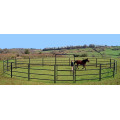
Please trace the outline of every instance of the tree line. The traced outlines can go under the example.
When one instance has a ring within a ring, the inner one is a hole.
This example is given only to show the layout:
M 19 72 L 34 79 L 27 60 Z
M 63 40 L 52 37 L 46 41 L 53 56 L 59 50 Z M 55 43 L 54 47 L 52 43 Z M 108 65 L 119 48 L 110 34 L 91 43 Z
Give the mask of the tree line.
M 71 49 L 75 49 L 86 48 L 91 48 L 102 47 L 104 47 L 99 45 L 89 44 L 91 45 L 85 45 L 81 46 L 81 45 L 76 46 L 72 46 L 58 47 L 54 47 L 48 48 L 44 48 L 43 51 L 56 50 L 69 49 L 67 50 Z M 105 47 L 107 47 L 107 45 L 104 46 Z

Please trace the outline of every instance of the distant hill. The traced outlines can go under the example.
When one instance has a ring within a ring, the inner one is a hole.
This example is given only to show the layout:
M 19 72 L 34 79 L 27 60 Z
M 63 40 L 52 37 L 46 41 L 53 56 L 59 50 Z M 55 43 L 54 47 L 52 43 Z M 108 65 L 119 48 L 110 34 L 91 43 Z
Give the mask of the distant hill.
M 26 49 L 22 48 L 4 49 L 0 49 L 0 59 L 2 60 L 4 58 L 14 58 L 16 55 L 16 57 L 20 57 L 22 56 L 26 58 L 27 57 L 40 57 L 49 56 L 53 57 L 56 54 L 74 54 L 75 56 L 90 57 L 120 57 L 120 46 L 103 46 L 91 44 L 88 46 L 86 45 L 80 46 L 81 45 L 77 46 L 73 46 L 57 47 L 40 49 L 30 48 Z

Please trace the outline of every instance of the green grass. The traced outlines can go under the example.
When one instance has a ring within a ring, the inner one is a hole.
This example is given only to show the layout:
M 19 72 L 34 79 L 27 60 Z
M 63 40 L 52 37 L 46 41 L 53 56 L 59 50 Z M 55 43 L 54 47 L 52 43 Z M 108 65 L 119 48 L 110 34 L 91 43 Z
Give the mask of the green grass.
M 89 56 L 87 57 L 94 56 L 98 56 L 96 57 L 100 56 L 100 54 L 92 50 L 94 49 L 91 48 L 82 48 L 78 49 L 73 49 L 69 50 L 69 54 L 76 54 L 81 55 L 81 54 L 85 53 Z
M 76 75 L 77 75 L 76 80 L 86 79 L 92 79 L 97 78 L 97 80 L 88 80 L 76 81 L 76 83 L 73 83 L 73 75 L 72 71 L 70 71 L 71 69 L 71 67 L 69 66 L 58 66 L 58 70 L 70 70 L 68 71 L 58 71 L 58 75 L 68 75 L 66 76 L 58 76 L 58 80 L 56 84 L 53 83 L 55 82 L 48 80 L 42 80 L 32 79 L 29 81 L 28 82 L 28 78 L 22 78 L 16 77 L 10 78 L 10 75 L 3 75 L 2 73 L 2 69 L 3 63 L 4 62 L 0 61 L 0 84 L 3 85 L 115 85 L 120 84 L 120 79 L 119 75 L 120 67 L 120 59 L 117 58 L 116 60 L 118 61 L 118 74 L 116 74 L 115 78 L 111 77 L 108 77 L 101 80 L 103 81 L 98 81 L 99 77 L 99 66 L 97 68 L 94 66 L 87 66 L 87 70 L 82 70 L 82 67 L 78 67 L 81 69 L 77 70 Z M 54 70 L 54 66 L 34 66 L 36 65 L 30 67 L 33 68 L 29 71 L 32 73 L 39 74 L 50 74 L 50 76 L 46 75 L 37 75 L 31 74 L 30 77 L 33 78 L 45 79 L 49 79 L 53 80 L 54 79 L 54 71 L 51 71 L 52 70 Z M 24 65 L 18 65 L 18 67 L 24 67 L 27 69 L 18 68 L 13 70 L 13 71 L 24 72 L 28 73 L 27 65 L 26 64 Z M 111 73 L 107 73 L 102 75 L 102 77 L 111 76 L 113 74 L 111 69 L 106 69 L 102 70 L 102 73 L 106 72 L 111 71 Z M 28 75 L 24 73 L 21 73 L 13 72 L 13 76 L 14 75 L 25 77 L 28 77 Z M 37 63 L 35 64 L 42 63 L 42 60 L 39 59 L 35 59 L 38 61 L 34 62 L 34 60 L 31 60 L 31 63 Z M 65 60 L 68 62 L 64 62 L 68 65 L 69 59 L 67 58 L 56 58 L 59 60 Z M 102 59 L 98 61 L 99 64 L 102 60 L 103 61 L 107 63 L 110 60 Z M 95 63 L 95 59 L 94 61 L 91 57 L 90 62 L 90 63 L 87 64 L 91 64 Z M 49 69 L 51 70 L 49 71 L 45 70 L 39 71 L 41 70 L 31 70 L 33 69 Z M 51 59 L 51 64 L 55 64 L 52 61 L 55 58 L 50 58 L 49 60 Z M 58 81 L 61 80 L 69 80 L 67 79 L 72 80 L 72 81 Z M 86 74 L 98 74 L 96 75 L 87 75 L 86 77 Z M 98 70 L 94 70 L 90 71 L 89 69 L 98 69 Z M 25 63 L 28 63 L 28 61 L 26 58 Z M 77 76 L 79 75 L 85 75 L 83 76 Z M 47 61 L 43 63 L 46 63 L 47 65 Z M 10 67 L 10 62 L 9 65 Z M 14 62 L 13 65 L 14 67 Z M 8 73 L 10 74 L 9 71 Z M 80 59 L 79 57 L 78 59 Z M 13 62 L 12 60 L 11 62 Z M 107 65 L 106 67 L 108 67 Z M 53 76 L 51 76 L 52 74 Z
M 119 53 L 120 55 L 120 50 L 117 50 L 107 49 L 104 51 L 100 53 L 104 53 L 108 56 L 116 57 L 120 56 Z
M 88 57 L 92 56 L 101 57 L 100 53 L 99 53 L 95 51 L 91 48 L 82 48 L 78 49 L 73 49 L 67 50 L 68 54 L 76 54 L 80 55 L 84 53 L 85 53 L 89 56 Z M 110 48 L 107 48 L 103 51 L 100 52 L 105 55 L 107 57 L 119 57 L 120 55 L 120 50 L 114 50 L 113 51 L 114 47 Z M 118 46 L 117 48 L 119 48 Z M 66 51 L 66 50 L 65 49 L 65 51 Z

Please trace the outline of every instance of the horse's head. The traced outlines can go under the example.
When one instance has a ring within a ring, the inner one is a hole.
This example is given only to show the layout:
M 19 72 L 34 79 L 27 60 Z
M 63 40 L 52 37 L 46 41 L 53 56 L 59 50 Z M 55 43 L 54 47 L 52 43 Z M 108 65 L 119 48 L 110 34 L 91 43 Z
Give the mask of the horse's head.
M 74 61 L 74 64 L 78 62 L 76 61 Z
M 90 62 L 88 58 L 87 57 L 86 62 Z

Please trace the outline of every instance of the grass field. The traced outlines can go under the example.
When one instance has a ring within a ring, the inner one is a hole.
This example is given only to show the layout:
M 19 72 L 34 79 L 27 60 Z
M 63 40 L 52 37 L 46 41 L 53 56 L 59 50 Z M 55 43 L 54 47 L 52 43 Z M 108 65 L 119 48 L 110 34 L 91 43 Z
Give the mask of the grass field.
M 86 53 L 88 57 L 92 56 L 101 57 L 101 54 L 97 52 L 96 52 L 91 48 L 79 48 L 81 49 L 76 49 L 64 50 L 65 53 L 70 54 L 76 54 L 80 55 L 84 53 Z M 120 57 L 120 47 L 113 47 L 109 48 L 105 48 L 103 52 L 102 50 L 101 52 L 105 57 Z M 53 51 L 51 50 L 49 51 L 43 51 L 43 53 L 50 53 Z M 117 50 L 112 50 L 116 48 L 117 48 L 119 49 Z M 59 52 L 59 50 L 56 50 L 56 52 Z
M 3 63 L 4 62 L 0 61 L 0 84 L 3 85 L 116 85 L 120 84 L 120 79 L 119 75 L 120 67 L 120 59 L 118 58 L 116 59 L 118 62 L 117 68 L 118 74 L 115 75 L 115 78 L 111 77 L 108 77 L 101 80 L 103 81 L 99 81 L 99 66 L 96 68 L 96 66 L 87 66 L 87 70 L 86 71 L 81 69 L 83 67 L 80 67 L 80 69 L 76 71 L 76 76 L 77 74 L 76 80 L 80 80 L 75 82 L 77 83 L 73 83 L 73 74 L 69 65 L 69 59 L 67 58 L 56 58 L 59 60 L 63 59 L 61 60 L 65 62 L 67 59 L 66 65 L 68 66 L 58 66 L 58 73 L 57 71 L 58 76 L 58 80 L 56 84 L 54 84 L 54 81 L 50 81 L 50 80 L 54 80 L 54 66 L 45 66 L 31 65 L 30 73 L 35 73 L 30 75 L 30 81 L 28 81 L 28 68 L 27 64 L 17 64 L 17 67 L 22 67 L 13 70 L 13 78 L 10 78 L 10 75 L 3 75 Z M 103 68 L 102 73 L 106 72 L 111 71 L 111 73 L 107 73 L 102 75 L 102 77 L 111 76 L 112 76 L 113 73 L 112 73 L 111 69 L 104 69 Z M 30 62 L 36 64 L 40 64 L 42 63 L 42 59 L 36 59 L 36 61 L 32 60 Z M 26 63 L 28 63 L 29 61 L 28 59 L 24 60 L 20 59 L 22 60 L 16 61 L 19 63 L 20 61 Z M 91 61 L 88 65 L 95 63 L 95 60 L 90 59 Z M 54 63 L 52 60 L 55 58 L 50 58 L 51 64 L 55 64 Z M 103 59 L 104 63 L 107 62 L 109 62 L 109 60 Z M 96 80 L 81 80 L 84 79 L 95 79 L 96 77 Z M 46 64 L 49 62 L 46 60 L 44 60 L 44 64 Z M 20 76 L 25 77 L 27 78 L 16 77 L 14 76 Z M 36 78 L 41 79 L 41 80 L 33 79 L 31 78 Z M 85 75 L 87 74 L 96 74 L 94 75 Z M 46 75 L 38 75 L 40 74 L 48 74 Z M 43 79 L 51 79 L 49 80 L 42 80 Z M 64 80 L 72 80 L 70 81 L 63 81 Z M 61 63 L 57 62 L 62 65 L 64 63 Z M 88 70 L 90 69 L 94 69 L 96 70 Z M 64 70 L 69 70 L 67 71 L 62 71 Z M 10 72 L 6 72 L 9 74 L 10 74 Z M 15 61 L 11 61 L 9 62 L 14 62 Z M 13 67 L 15 65 L 14 63 Z M 38 70 L 41 69 L 43 70 Z M 27 73 L 22 73 L 25 72 Z M 10 67 L 10 63 L 9 64 Z M 61 81 L 59 81 L 60 79 Z M 99 61 L 98 62 L 99 64 Z M 15 72 L 16 71 L 18 72 Z

